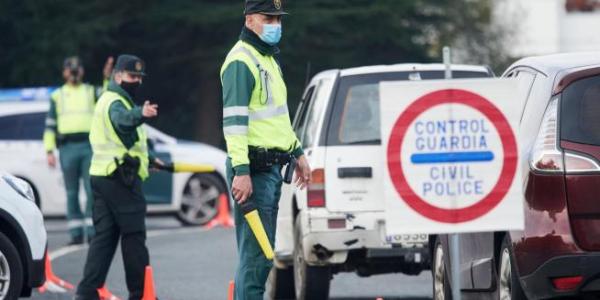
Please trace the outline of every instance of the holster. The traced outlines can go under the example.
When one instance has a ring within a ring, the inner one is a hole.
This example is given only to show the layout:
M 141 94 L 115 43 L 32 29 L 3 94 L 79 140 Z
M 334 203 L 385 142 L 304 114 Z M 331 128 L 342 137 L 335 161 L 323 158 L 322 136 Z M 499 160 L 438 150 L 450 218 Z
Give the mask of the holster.
M 117 166 L 116 170 L 113 174 L 125 185 L 129 187 L 133 186 L 135 182 L 138 175 L 138 171 L 140 166 L 140 162 L 139 158 L 133 157 L 128 154 L 125 154 L 120 162 L 117 157 L 113 158 Z

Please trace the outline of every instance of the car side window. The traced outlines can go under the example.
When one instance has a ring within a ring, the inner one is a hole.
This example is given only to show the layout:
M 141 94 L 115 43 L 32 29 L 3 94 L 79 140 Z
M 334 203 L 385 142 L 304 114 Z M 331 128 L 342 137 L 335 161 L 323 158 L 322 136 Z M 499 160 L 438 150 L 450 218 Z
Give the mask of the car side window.
M 315 86 L 311 86 L 305 93 L 303 98 L 298 109 L 296 116 L 294 120 L 294 129 L 297 137 L 301 137 L 303 133 L 303 130 L 305 126 L 305 122 L 309 107 L 310 107 L 311 99 L 314 92 Z
M 19 136 L 20 128 L 20 121 L 21 115 L 12 115 L 0 117 L 0 140 L 17 140 Z
M 42 138 L 45 127 L 45 122 L 46 112 L 42 113 L 35 113 L 23 114 L 21 120 L 21 125 L 20 140 L 39 140 Z
M 43 135 L 44 127 L 44 122 L 46 113 L 32 113 L 13 115 L 0 117 L 0 140 L 41 140 Z
M 515 75 L 513 72 L 513 76 L 518 82 L 518 90 L 525 93 L 525 100 L 521 109 L 521 113 L 520 122 L 522 121 L 524 114 L 525 108 L 529 99 L 531 94 L 531 90 L 536 76 L 533 72 L 526 70 L 519 70 Z
M 314 93 L 314 96 L 308 109 L 308 113 L 306 119 L 305 129 L 302 138 L 302 144 L 303 148 L 307 148 L 311 146 L 315 141 L 318 127 L 318 122 L 322 112 L 327 102 L 327 97 L 331 88 L 330 85 L 331 79 L 324 79 L 319 82 Z

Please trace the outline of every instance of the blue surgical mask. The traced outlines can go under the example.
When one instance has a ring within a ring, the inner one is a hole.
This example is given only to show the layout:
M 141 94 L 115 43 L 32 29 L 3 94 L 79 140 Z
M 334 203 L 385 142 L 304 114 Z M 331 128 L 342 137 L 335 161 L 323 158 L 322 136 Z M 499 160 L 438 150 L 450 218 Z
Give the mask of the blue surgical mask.
M 282 28 L 281 24 L 263 24 L 263 31 L 260 37 L 264 42 L 272 46 L 278 44 L 282 36 Z

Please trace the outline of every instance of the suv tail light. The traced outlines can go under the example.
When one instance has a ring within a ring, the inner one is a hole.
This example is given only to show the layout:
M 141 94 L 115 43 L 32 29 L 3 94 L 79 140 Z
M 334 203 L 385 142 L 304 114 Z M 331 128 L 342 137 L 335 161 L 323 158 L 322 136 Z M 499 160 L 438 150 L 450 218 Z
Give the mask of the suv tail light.
M 534 144 L 530 162 L 531 167 L 536 171 L 550 173 L 561 173 L 564 171 L 563 162 L 563 153 L 558 148 L 558 97 L 554 97 L 550 102 L 544 114 L 542 122 L 536 139 Z
M 530 162 L 531 167 L 538 172 L 551 173 L 555 173 L 578 174 L 590 172 L 596 172 L 600 171 L 600 165 L 594 160 L 585 156 L 569 151 L 562 152 L 558 147 L 559 140 L 558 107 L 558 96 L 551 100 L 544 114 L 542 122 L 534 145 Z
M 561 277 L 552 279 L 552 282 L 554 286 L 554 288 L 560 291 L 564 291 L 573 290 L 579 286 L 583 280 L 583 276 L 574 276 L 570 277 Z
M 325 207 L 325 178 L 324 169 L 316 169 L 312 171 L 312 180 L 309 184 L 307 188 L 307 207 Z

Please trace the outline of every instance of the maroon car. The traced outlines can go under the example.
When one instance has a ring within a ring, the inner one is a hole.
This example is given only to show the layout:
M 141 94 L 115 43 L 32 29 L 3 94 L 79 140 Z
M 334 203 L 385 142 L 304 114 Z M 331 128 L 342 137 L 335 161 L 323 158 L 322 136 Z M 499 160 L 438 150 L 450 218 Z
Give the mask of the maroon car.
M 520 84 L 529 89 L 528 97 L 522 109 L 519 131 L 521 149 L 525 215 L 525 231 L 461 234 L 460 248 L 461 252 L 460 265 L 461 289 L 464 299 L 544 299 L 568 296 L 583 297 L 600 295 L 600 52 L 563 54 L 526 58 L 518 61 L 508 68 L 503 77 L 516 78 Z M 450 299 L 450 261 L 447 235 L 431 237 L 434 299 Z

